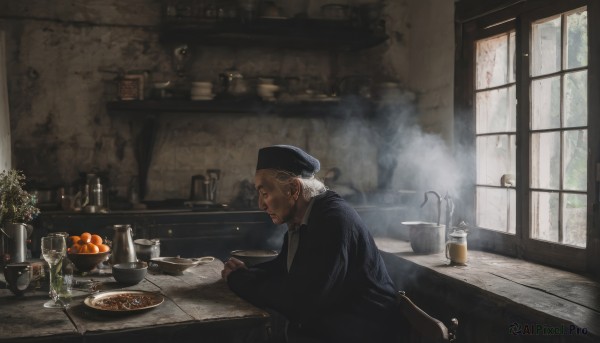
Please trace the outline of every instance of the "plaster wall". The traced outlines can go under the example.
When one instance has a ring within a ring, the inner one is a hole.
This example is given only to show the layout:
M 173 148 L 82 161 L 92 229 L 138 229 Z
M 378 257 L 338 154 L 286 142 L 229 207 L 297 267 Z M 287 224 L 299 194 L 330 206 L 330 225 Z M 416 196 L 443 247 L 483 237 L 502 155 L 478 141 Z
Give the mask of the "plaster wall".
M 112 191 L 124 196 L 132 176 L 137 174 L 137 163 L 134 155 L 135 135 L 141 123 L 132 118 L 108 116 L 105 106 L 106 101 L 114 100 L 116 90 L 115 79 L 118 72 L 145 72 L 149 81 L 170 81 L 216 80 L 223 70 L 234 67 L 248 77 L 269 75 L 288 76 L 307 76 L 331 86 L 330 75 L 370 75 L 375 80 L 396 80 L 405 88 L 409 87 L 409 79 L 420 71 L 409 66 L 411 54 L 408 0 L 391 1 L 385 12 L 386 25 L 392 39 L 378 47 L 337 56 L 325 52 L 271 49 L 236 49 L 232 47 L 213 47 L 194 45 L 185 67 L 185 79 L 177 78 L 173 63 L 173 47 L 159 43 L 160 0 L 108 1 L 61 0 L 44 1 L 23 0 L 0 3 L 0 28 L 7 33 L 7 64 L 14 166 L 25 171 L 28 179 L 46 186 L 67 185 L 77 180 L 79 173 L 96 169 L 109 172 Z M 319 158 L 322 164 L 321 178 L 329 167 L 339 167 L 343 173 L 342 180 L 350 180 L 363 190 L 373 190 L 377 184 L 377 147 L 382 135 L 373 123 L 359 119 L 342 120 L 329 118 L 285 118 L 273 116 L 232 116 L 224 114 L 167 114 L 160 116 L 156 142 L 148 177 L 149 193 L 145 199 L 188 198 L 191 175 L 203 173 L 208 168 L 222 169 L 222 181 L 218 200 L 225 202 L 235 195 L 239 182 L 253 177 L 257 148 L 272 144 L 293 144 L 302 147 Z M 436 86 L 422 88 L 426 90 L 443 88 L 445 83 Z M 427 75 L 437 82 L 439 75 Z
M 408 7 L 411 14 L 410 28 L 411 30 L 408 55 L 410 68 L 408 75 L 408 87 L 416 92 L 419 96 L 418 108 L 420 115 L 420 123 L 425 132 L 432 132 L 440 134 L 447 143 L 452 144 L 453 140 L 453 111 L 454 103 L 453 99 L 454 79 L 454 1 L 426 0 L 408 0 Z

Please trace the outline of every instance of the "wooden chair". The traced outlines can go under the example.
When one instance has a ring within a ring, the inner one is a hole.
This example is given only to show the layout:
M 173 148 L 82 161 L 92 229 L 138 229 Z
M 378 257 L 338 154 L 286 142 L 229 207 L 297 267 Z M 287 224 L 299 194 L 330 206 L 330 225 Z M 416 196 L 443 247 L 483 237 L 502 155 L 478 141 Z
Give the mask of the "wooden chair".
M 414 343 L 418 342 L 423 343 L 434 343 L 451 342 L 456 339 L 456 330 L 458 326 L 458 321 L 455 317 L 451 319 L 451 326 L 449 328 L 441 321 L 429 315 L 410 300 L 403 291 L 397 293 L 397 298 L 401 312 L 407 319 L 410 325 L 410 342 Z

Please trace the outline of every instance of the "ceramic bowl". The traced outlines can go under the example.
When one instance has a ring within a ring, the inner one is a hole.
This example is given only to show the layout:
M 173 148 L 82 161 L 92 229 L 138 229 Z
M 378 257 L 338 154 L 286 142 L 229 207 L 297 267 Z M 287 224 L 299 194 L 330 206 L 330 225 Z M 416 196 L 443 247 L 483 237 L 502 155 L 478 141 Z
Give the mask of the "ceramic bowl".
M 106 252 L 98 253 L 68 253 L 67 257 L 75 266 L 79 272 L 88 272 L 92 270 L 99 264 L 107 260 L 110 255 L 110 251 Z
M 233 257 L 244 262 L 247 266 L 251 266 L 269 261 L 274 259 L 278 256 L 278 252 L 274 250 L 234 250 L 229 254 Z
M 124 262 L 112 266 L 112 270 L 113 278 L 119 283 L 131 285 L 136 284 L 143 280 L 147 273 L 148 265 L 146 262 Z

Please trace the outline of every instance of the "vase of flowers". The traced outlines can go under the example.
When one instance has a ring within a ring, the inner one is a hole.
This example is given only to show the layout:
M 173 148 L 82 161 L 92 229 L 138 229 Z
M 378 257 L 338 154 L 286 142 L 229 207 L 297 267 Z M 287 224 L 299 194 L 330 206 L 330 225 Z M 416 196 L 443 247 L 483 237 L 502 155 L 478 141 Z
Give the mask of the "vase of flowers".
M 32 228 L 28 223 L 32 221 L 39 213 L 39 209 L 36 206 L 36 198 L 23 189 L 25 182 L 25 175 L 20 171 L 11 169 L 0 172 L 0 256 L 2 259 L 0 263 L 13 262 L 24 262 L 26 257 L 26 239 L 31 234 Z

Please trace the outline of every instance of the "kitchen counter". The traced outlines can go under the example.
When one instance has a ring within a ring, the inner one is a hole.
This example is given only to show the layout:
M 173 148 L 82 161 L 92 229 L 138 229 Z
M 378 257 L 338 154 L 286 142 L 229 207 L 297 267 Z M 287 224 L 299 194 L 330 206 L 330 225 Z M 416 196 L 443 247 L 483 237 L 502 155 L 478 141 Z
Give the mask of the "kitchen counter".
M 140 290 L 156 292 L 164 296 L 164 302 L 155 308 L 137 313 L 115 313 L 96 310 L 84 305 L 83 301 L 90 293 L 74 289 L 74 296 L 70 306 L 67 310 L 43 308 L 43 303 L 49 299 L 47 291 L 39 290 L 30 290 L 21 297 L 14 296 L 8 289 L 0 289 L 0 342 L 122 342 L 162 342 L 175 341 L 179 343 L 186 342 L 253 342 L 263 341 L 267 334 L 268 313 L 249 304 L 231 292 L 220 276 L 223 265 L 222 261 L 216 260 L 210 263 L 189 268 L 181 275 L 175 276 L 156 271 L 150 271 L 142 282 L 134 286 L 124 287 L 116 282 L 110 274 L 97 275 L 77 278 L 99 281 L 103 291 L 118 290 Z

